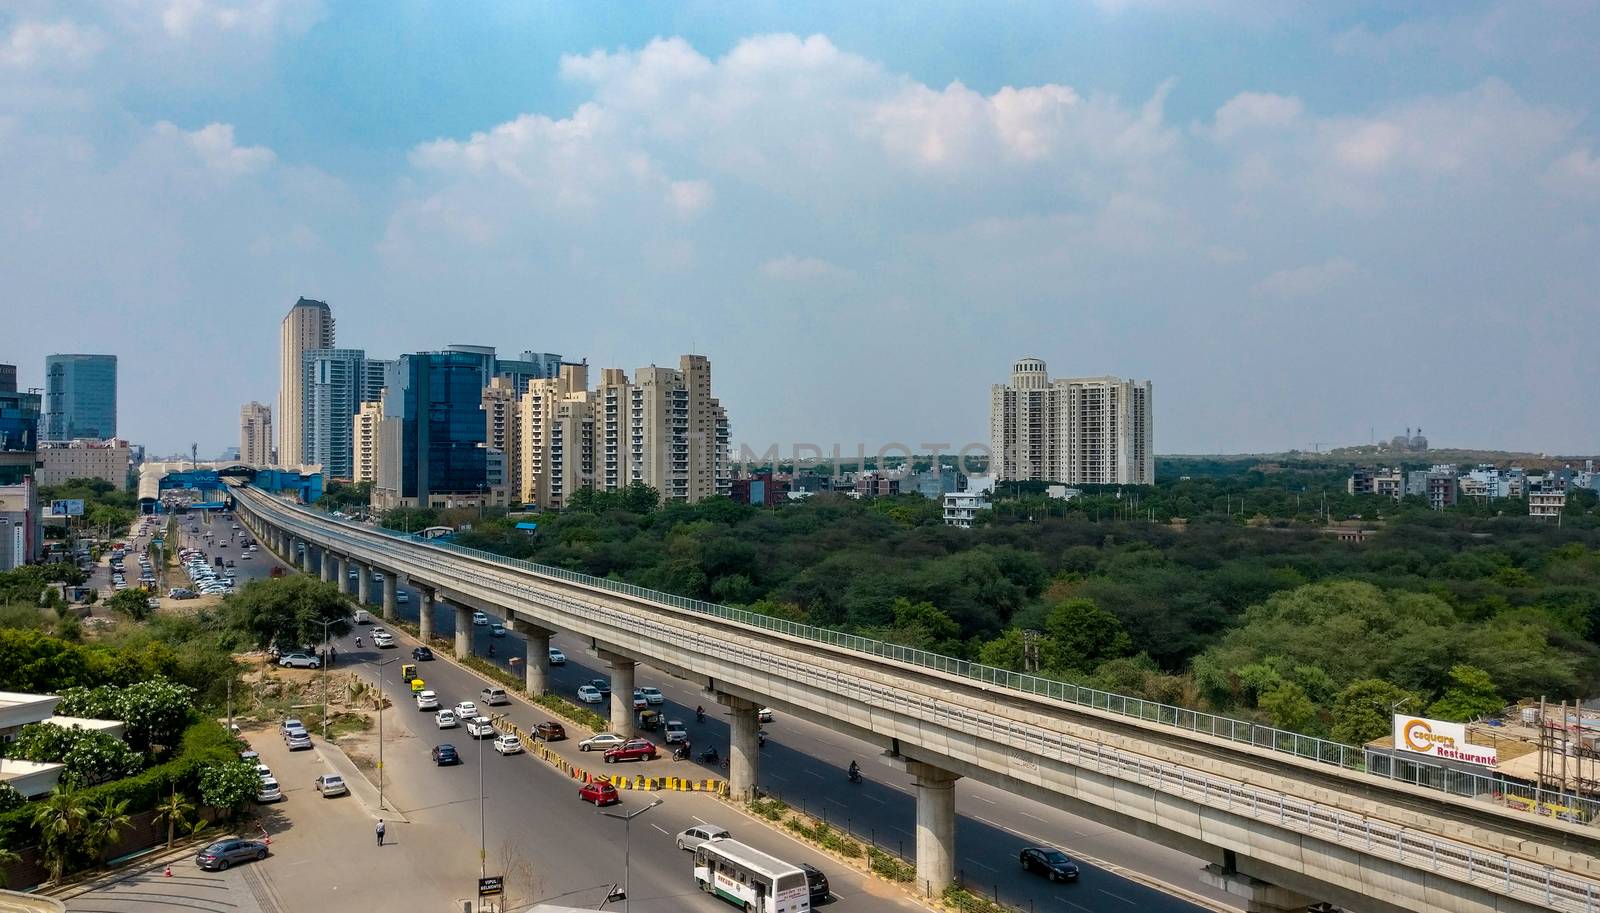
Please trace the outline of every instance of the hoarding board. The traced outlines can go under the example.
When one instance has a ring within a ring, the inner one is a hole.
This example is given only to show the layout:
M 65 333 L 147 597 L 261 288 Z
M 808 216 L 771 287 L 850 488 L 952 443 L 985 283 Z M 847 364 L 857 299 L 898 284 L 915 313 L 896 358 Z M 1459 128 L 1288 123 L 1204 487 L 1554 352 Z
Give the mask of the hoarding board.
M 1393 718 L 1393 745 L 1395 749 L 1451 760 L 1494 767 L 1498 761 L 1496 749 L 1468 743 L 1465 725 L 1459 723 L 1395 714 Z
M 85 500 L 77 499 L 67 499 L 51 501 L 50 514 L 54 516 L 83 516 Z

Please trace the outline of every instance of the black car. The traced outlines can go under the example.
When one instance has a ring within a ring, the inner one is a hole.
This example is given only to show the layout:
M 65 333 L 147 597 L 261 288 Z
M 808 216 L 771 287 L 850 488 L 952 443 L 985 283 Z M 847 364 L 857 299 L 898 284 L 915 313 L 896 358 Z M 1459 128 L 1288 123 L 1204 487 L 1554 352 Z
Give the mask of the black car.
M 430 661 L 435 658 L 430 648 L 426 646 L 419 646 L 413 649 L 412 654 L 413 658 L 418 661 Z
M 460 757 L 455 747 L 447 743 L 436 746 L 432 749 L 432 758 L 436 765 L 440 766 L 460 764 Z
M 828 879 L 822 871 L 809 864 L 801 864 L 806 876 L 809 890 L 809 897 L 813 905 L 823 902 L 829 897 L 830 891 Z
M 1076 881 L 1079 876 L 1079 868 L 1065 853 L 1055 849 L 1046 847 L 1027 847 L 1020 852 L 1020 863 L 1025 871 L 1042 875 L 1053 881 Z
M 264 860 L 269 854 L 266 844 L 260 841 L 237 839 L 224 839 L 210 844 L 197 853 L 196 863 L 203 870 L 226 870 L 232 863 L 253 860 Z
M 610 685 L 608 680 L 603 678 L 595 678 L 586 683 L 597 689 L 603 697 L 609 697 L 611 693 Z

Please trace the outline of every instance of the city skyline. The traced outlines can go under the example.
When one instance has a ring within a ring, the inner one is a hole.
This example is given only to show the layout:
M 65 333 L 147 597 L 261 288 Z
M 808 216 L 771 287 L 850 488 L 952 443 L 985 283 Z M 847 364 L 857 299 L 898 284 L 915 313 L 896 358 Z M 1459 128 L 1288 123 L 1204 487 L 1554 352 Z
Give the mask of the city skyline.
M 908 27 L 910 11 L 755 7 L 704 18 L 654 10 L 620 23 L 557 6 L 546 15 L 506 7 L 468 23 L 433 11 L 402 21 L 417 67 L 395 67 L 360 10 L 285 1 L 236 18 L 197 2 L 170 16 L 88 4 L 67 14 L 27 4 L 0 16 L 1 185 L 25 216 L 6 228 L 3 265 L 28 309 L 18 329 L 48 350 L 119 353 L 124 396 L 118 434 L 162 452 L 230 444 L 240 402 L 275 402 L 273 329 L 297 295 L 328 301 L 342 317 L 338 343 L 390 358 L 466 338 L 506 338 L 615 365 L 645 364 L 661 352 L 701 352 L 717 364 L 737 443 L 985 441 L 989 386 L 1023 350 L 1070 376 L 1136 376 L 1160 386 L 1158 453 L 1253 452 L 1361 442 L 1420 422 L 1436 444 L 1580 454 L 1600 450 L 1594 429 L 1565 403 L 1600 380 L 1590 347 L 1600 173 L 1599 88 L 1583 76 L 1600 17 L 1594 4 L 1461 3 L 1439 13 L 1222 4 L 1193 8 L 1129 1 L 992 13 L 948 6 Z M 180 363 L 225 353 L 227 369 L 171 398 Z M 37 359 L 17 350 L 20 387 L 44 386 Z M 126 346 L 128 318 L 159 328 Z M 448 53 L 465 42 L 477 48 L 470 68 Z M 416 99 L 401 112 L 378 102 L 396 94 Z M 163 60 L 189 60 L 193 73 L 180 79 Z M 78 262 L 86 244 L 117 255 Z

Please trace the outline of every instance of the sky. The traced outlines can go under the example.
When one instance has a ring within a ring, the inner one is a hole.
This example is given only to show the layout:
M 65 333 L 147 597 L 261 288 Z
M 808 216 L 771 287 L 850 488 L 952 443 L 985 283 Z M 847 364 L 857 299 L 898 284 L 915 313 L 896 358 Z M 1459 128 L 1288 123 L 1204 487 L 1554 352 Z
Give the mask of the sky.
M 338 319 L 337 343 L 383 357 L 463 343 L 550 352 L 626 369 L 707 354 L 737 443 L 753 448 L 986 442 L 989 391 L 1021 356 L 1044 358 L 1054 376 L 1116 375 L 1153 381 L 1157 453 L 1257 452 L 1363 442 L 1420 426 L 1434 444 L 1573 454 L 1600 453 L 1600 78 L 1600 0 L 1418 3 L 1132 0 L 1032 3 L 445 3 L 291 0 L 12 0 L 0 5 L 0 359 L 37 387 L 48 352 L 110 352 L 121 356 L 120 433 L 158 453 L 237 446 L 240 403 L 277 401 L 278 323 L 299 295 L 328 301 Z

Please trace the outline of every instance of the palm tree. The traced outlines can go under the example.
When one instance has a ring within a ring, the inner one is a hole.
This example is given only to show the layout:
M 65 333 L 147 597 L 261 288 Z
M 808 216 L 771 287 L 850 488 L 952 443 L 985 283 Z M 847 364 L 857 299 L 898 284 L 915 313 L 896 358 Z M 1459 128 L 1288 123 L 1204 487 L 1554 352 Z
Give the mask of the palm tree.
M 50 861 L 52 881 L 58 882 L 62 879 L 68 855 L 79 847 L 88 818 L 88 807 L 73 787 L 58 785 L 34 813 L 33 822 L 41 836 L 46 857 Z
M 167 849 L 171 849 L 178 829 L 188 827 L 190 814 L 194 811 L 194 805 L 183 796 L 177 793 L 174 788 L 168 800 L 161 801 L 155 808 L 156 820 L 166 822 L 168 832 Z
M 20 861 L 20 855 L 14 851 L 4 847 L 0 847 L 0 889 L 6 888 L 8 885 L 6 874 L 7 867 Z
M 104 856 L 123 834 L 132 827 L 131 817 L 127 812 L 129 800 L 116 800 L 108 796 L 98 807 L 92 808 L 84 842 L 86 849 L 104 865 Z

